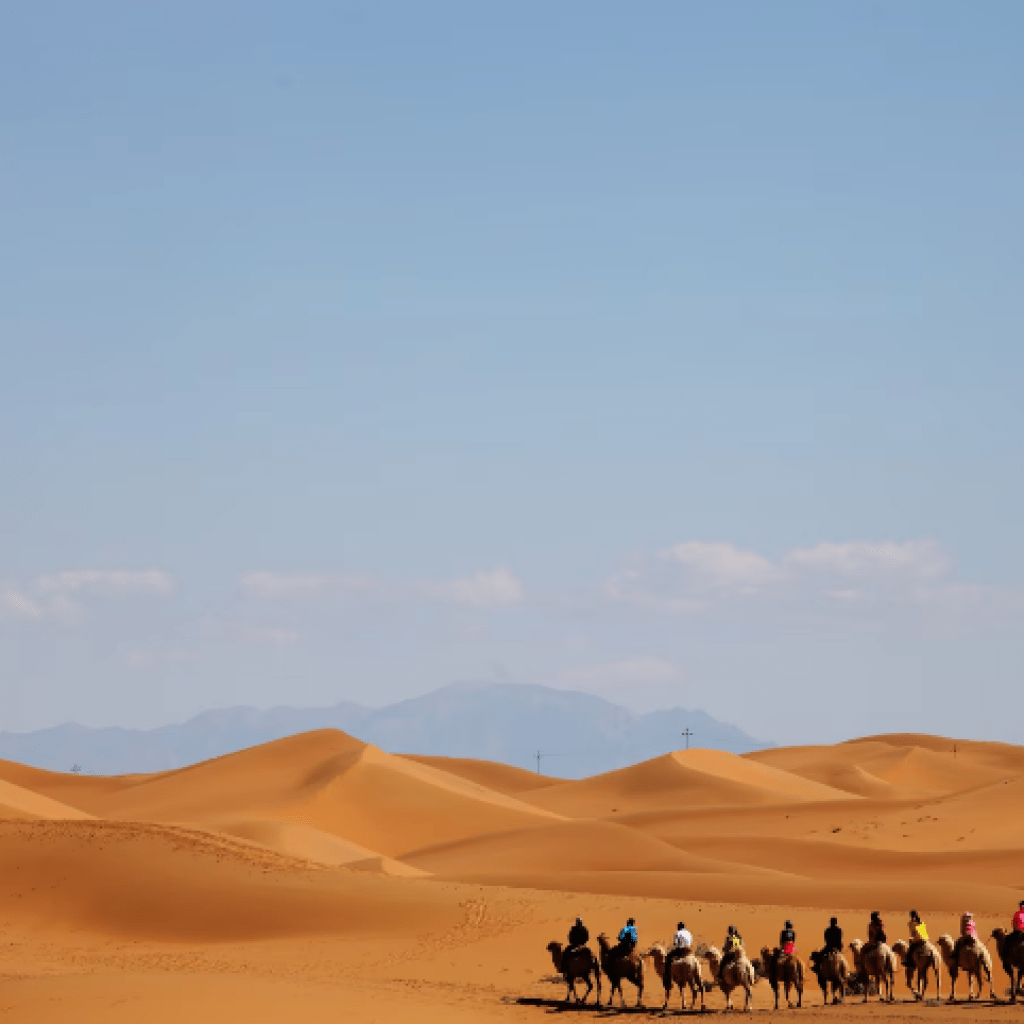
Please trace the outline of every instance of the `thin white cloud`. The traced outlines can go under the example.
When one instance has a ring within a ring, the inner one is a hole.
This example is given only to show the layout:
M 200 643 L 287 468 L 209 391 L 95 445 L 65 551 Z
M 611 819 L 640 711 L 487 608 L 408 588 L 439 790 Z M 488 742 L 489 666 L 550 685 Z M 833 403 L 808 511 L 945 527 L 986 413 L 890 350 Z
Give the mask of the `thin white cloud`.
M 931 580 L 943 576 L 950 568 L 951 560 L 932 540 L 903 542 L 874 542 L 820 543 L 814 547 L 794 550 L 786 556 L 785 562 L 799 571 L 856 580 L 883 580 L 904 579 Z
M 43 618 L 45 612 L 42 606 L 13 586 L 5 586 L 0 591 L 0 614 L 10 617 L 30 620 Z
M 425 595 L 441 601 L 475 607 L 486 607 L 517 604 L 523 600 L 524 589 L 520 581 L 503 566 L 489 572 L 481 572 L 470 577 L 434 583 L 419 584 L 419 589 Z
M 408 581 L 388 582 L 371 577 L 334 574 L 295 574 L 258 571 L 248 573 L 240 579 L 239 585 L 246 596 L 263 601 L 322 601 L 326 600 L 384 598 L 395 600 L 406 599 L 423 599 L 475 607 L 488 607 L 514 604 L 523 600 L 524 589 L 520 581 L 506 568 L 500 566 L 493 570 L 480 572 L 470 577 L 436 581 Z
M 746 588 L 766 586 L 778 581 L 779 571 L 767 558 L 753 551 L 740 549 L 729 543 L 708 543 L 696 541 L 690 541 L 674 545 L 663 552 L 663 556 L 685 568 L 697 582 L 707 585 Z
M 13 584 L 0 585 L 0 615 L 30 620 L 51 619 L 71 621 L 80 615 L 82 598 L 96 596 L 118 597 L 136 594 L 147 595 L 167 595 L 173 591 L 173 582 L 168 574 L 159 570 L 126 571 L 75 570 L 40 576 L 26 589 Z
M 794 549 L 774 561 L 763 555 L 722 542 L 686 541 L 650 556 L 608 580 L 602 588 L 607 599 L 666 611 L 691 614 L 716 610 L 759 609 L 806 618 L 820 613 L 826 616 L 876 616 L 899 607 L 961 612 L 979 608 L 1004 609 L 1020 603 L 1006 588 L 948 581 L 952 560 L 934 540 L 878 541 L 823 542 L 814 546 Z
M 158 570 L 132 571 L 107 571 L 85 570 L 81 571 L 68 571 L 40 577 L 35 581 L 34 590 L 43 595 L 69 595 L 80 591 L 105 595 L 116 595 L 137 593 L 159 595 L 169 594 L 173 589 L 172 580 L 166 573 Z

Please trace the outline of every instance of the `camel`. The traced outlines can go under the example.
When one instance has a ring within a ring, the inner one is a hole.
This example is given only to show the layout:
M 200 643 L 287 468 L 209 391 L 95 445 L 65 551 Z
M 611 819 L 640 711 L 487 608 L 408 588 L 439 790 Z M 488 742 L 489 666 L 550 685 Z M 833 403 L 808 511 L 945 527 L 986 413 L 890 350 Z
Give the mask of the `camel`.
M 567 985 L 566 1004 L 573 998 L 578 1003 L 585 1003 L 594 987 L 591 981 L 591 972 L 594 976 L 597 990 L 596 1004 L 600 1005 L 601 995 L 600 968 L 596 957 L 589 948 L 583 947 L 575 951 L 568 957 L 563 956 L 563 944 L 552 940 L 546 947 L 550 954 L 556 971 L 563 975 Z M 576 991 L 576 981 L 582 978 L 587 984 L 587 990 L 581 1000 Z
M 804 985 L 804 963 L 794 954 L 784 954 L 778 947 L 771 950 L 765 947 L 760 951 L 765 974 L 774 993 L 776 1011 L 779 1004 L 779 985 L 783 985 L 788 1007 L 792 1007 L 790 996 L 791 987 L 796 989 L 798 999 L 797 1008 L 802 1007 L 802 996 Z
M 704 984 L 701 974 L 700 961 L 691 950 L 681 957 L 672 961 L 670 986 L 666 987 L 664 1008 L 667 1008 L 671 992 L 671 982 L 675 983 L 679 987 L 681 998 L 681 1008 L 685 1011 L 685 987 L 689 987 L 691 994 L 691 1010 L 695 1008 L 697 993 L 700 993 L 702 1012 L 704 1008 Z M 659 977 L 663 976 L 665 967 L 666 955 L 665 949 L 656 943 L 646 954 L 651 957 L 656 971 Z
M 844 955 L 839 950 L 834 950 L 829 953 L 820 957 L 812 955 L 812 970 L 815 972 L 826 1006 L 829 1000 L 829 989 L 831 988 L 832 1003 L 845 1002 L 846 991 L 849 983 L 849 966 Z
M 914 954 L 910 953 L 908 941 L 900 940 L 893 945 L 892 950 L 900 959 L 906 970 L 906 982 L 917 1000 L 924 1000 L 927 989 L 929 968 L 934 971 L 936 986 L 937 998 L 941 998 L 941 957 L 937 948 L 930 942 L 924 942 L 915 946 Z
M 998 951 L 1004 970 L 1010 976 L 1010 996 L 1011 1002 L 1016 1002 L 1018 993 L 1023 991 L 1022 986 L 1024 982 L 1024 940 L 1013 941 L 1013 935 L 1007 933 L 1003 928 L 997 928 L 990 934 L 996 941 Z
M 855 939 L 848 944 L 852 952 L 856 971 L 864 981 L 864 1003 L 868 1001 L 870 980 L 875 980 L 880 1001 L 894 1002 L 895 998 L 894 993 L 894 977 L 898 962 L 897 957 L 886 943 L 880 943 L 865 952 L 865 945 L 859 939 Z
M 703 955 L 709 961 L 709 967 L 713 978 L 726 996 L 726 1010 L 732 1010 L 732 993 L 736 988 L 743 987 L 745 991 L 745 1002 L 744 1011 L 752 1012 L 752 989 L 756 980 L 753 966 L 741 948 L 737 956 L 723 968 L 723 953 L 712 945 Z
M 950 978 L 951 986 L 949 1002 L 955 1002 L 955 987 L 958 974 L 961 969 L 967 975 L 969 991 L 968 1001 L 974 1001 L 974 983 L 977 982 L 978 994 L 977 999 L 981 999 L 983 988 L 982 973 L 987 977 L 990 987 L 990 998 L 994 999 L 994 990 L 992 980 L 992 962 L 990 953 L 983 943 L 977 939 L 972 943 L 963 945 L 956 956 L 956 943 L 950 934 L 944 934 L 936 941 Z
M 600 934 L 597 939 L 600 950 L 600 964 L 611 985 L 611 990 L 608 1005 L 612 1004 L 615 991 L 619 991 L 622 1005 L 626 1006 L 622 984 L 623 979 L 628 980 L 638 988 L 637 1007 L 641 1006 L 644 986 L 644 967 L 643 956 L 634 951 L 624 956 L 616 951 L 606 934 Z

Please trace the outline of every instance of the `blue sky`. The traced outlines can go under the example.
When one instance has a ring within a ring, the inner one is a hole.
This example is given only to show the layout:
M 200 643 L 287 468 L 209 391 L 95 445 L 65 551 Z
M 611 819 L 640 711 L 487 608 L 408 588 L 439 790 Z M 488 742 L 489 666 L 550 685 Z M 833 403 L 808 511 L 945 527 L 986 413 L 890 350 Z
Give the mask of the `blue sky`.
M 1024 503 L 1021 324 L 1024 148 L 1019 127 L 1021 8 L 1017 3 L 430 3 L 18 3 L 0 16 L 0 474 L 0 728 L 25 730 L 59 722 L 156 725 L 224 704 L 388 703 L 457 680 L 519 680 L 588 689 L 639 709 L 695 705 L 767 739 L 797 742 L 907 729 L 1013 739 L 1024 701 Z

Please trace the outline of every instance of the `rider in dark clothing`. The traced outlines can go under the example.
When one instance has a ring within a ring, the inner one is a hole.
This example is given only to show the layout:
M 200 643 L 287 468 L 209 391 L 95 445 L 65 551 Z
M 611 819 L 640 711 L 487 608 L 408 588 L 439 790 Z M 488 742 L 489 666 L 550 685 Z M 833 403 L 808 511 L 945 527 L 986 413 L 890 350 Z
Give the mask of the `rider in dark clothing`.
M 779 947 L 783 954 L 790 955 L 795 952 L 796 934 L 791 920 L 786 920 L 784 929 L 780 932 Z
M 730 924 L 723 944 L 724 952 L 724 956 L 721 965 L 723 967 L 737 957 L 742 948 L 742 938 L 735 926 Z
M 834 951 L 842 951 L 843 947 L 843 934 L 836 917 L 830 918 L 830 926 L 824 931 L 824 946 L 823 953 L 826 955 Z
M 568 937 L 568 946 L 570 950 L 585 946 L 589 940 L 589 931 L 584 925 L 582 919 L 578 917 L 569 932 Z

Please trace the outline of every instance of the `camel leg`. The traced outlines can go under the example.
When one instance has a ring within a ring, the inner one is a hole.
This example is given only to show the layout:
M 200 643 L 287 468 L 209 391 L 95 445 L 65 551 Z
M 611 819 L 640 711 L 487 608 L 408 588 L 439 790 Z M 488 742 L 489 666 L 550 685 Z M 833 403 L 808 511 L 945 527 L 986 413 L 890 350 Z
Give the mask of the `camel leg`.
M 957 970 L 955 967 L 949 970 L 950 976 L 951 990 L 948 1002 L 952 1003 L 955 1002 L 955 988 L 957 977 Z M 970 1000 L 971 985 L 970 976 L 968 973 L 969 998 Z

